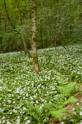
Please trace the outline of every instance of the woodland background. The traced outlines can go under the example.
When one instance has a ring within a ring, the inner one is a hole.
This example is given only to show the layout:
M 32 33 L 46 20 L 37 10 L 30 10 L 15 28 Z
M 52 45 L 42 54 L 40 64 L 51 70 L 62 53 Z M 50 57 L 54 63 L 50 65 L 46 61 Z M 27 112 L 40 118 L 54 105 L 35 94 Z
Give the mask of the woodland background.
M 82 42 L 82 1 L 80 0 L 48 0 L 46 1 L 42 0 L 38 0 L 37 3 L 37 47 L 40 48 L 44 48 L 57 46 L 61 45 L 63 46 L 69 44 L 78 43 Z M 24 50 L 24 46 L 22 40 L 24 40 L 26 44 L 28 49 L 30 49 L 31 35 L 32 34 L 31 29 L 31 5 L 29 0 L 26 1 L 22 0 L 0 0 L 0 52 L 18 51 L 22 50 L 20 51 Z

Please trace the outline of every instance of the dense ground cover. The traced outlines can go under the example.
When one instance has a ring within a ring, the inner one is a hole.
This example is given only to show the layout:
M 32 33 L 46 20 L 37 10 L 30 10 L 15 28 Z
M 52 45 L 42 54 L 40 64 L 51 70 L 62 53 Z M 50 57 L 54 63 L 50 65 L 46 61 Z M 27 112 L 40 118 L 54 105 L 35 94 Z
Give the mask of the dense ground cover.
M 43 124 L 52 123 L 48 121 L 52 118 L 54 118 L 57 120 L 61 120 L 67 124 L 72 124 L 70 123 L 76 124 L 81 122 L 82 116 L 82 109 L 74 96 L 77 92 L 82 93 L 82 90 L 78 91 L 80 86 L 82 82 L 82 45 L 71 45 L 64 48 L 64 47 L 51 48 L 38 51 L 39 56 L 39 60 L 41 68 L 41 72 L 38 76 L 33 72 L 32 67 L 32 60 L 26 56 L 25 56 L 23 52 L 17 52 L 2 54 L 0 54 L 0 124 Z M 65 114 L 67 113 L 66 106 L 69 104 L 77 104 L 76 108 L 73 112 L 73 116 L 70 116 L 70 114 Z

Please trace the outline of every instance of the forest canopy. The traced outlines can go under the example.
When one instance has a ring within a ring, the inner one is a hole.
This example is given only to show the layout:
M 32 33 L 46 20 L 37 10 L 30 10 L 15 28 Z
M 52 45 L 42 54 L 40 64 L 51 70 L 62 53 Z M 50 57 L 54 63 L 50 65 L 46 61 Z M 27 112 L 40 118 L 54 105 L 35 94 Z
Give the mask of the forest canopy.
M 36 4 L 37 4 L 36 10 L 37 12 L 37 47 L 40 48 L 44 48 L 67 44 L 81 42 L 82 38 L 82 4 L 80 0 L 46 0 L 48 1 L 41 0 L 37 0 Z M 24 39 L 28 49 L 30 49 L 31 35 L 32 31 L 31 30 L 32 21 L 31 23 L 31 7 L 32 9 L 31 2 L 28 0 L 0 0 L 0 52 L 25 50 L 24 49 L 24 47 L 20 33 L 24 35 Z

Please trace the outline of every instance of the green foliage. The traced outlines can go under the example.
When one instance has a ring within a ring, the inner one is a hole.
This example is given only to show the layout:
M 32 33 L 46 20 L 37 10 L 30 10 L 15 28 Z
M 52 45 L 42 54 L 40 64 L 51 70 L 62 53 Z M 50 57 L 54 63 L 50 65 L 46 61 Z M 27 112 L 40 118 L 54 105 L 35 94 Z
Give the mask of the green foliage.
M 51 116 L 55 118 L 56 119 L 62 119 L 65 114 L 66 110 L 64 108 L 59 110 L 54 111 L 56 110 L 50 112 Z
M 39 59 L 41 67 L 41 71 L 38 77 L 32 70 L 32 60 L 26 56 L 25 56 L 23 52 L 16 52 L 12 53 L 0 54 L 0 123 L 2 124 L 10 122 L 12 124 L 19 122 L 21 123 L 19 124 L 48 124 L 50 118 L 58 119 L 66 122 L 66 124 L 68 123 L 73 123 L 80 122 L 81 118 L 80 112 L 82 111 L 80 107 L 75 110 L 76 115 L 70 117 L 67 113 L 67 117 L 66 119 L 66 114 L 67 112 L 65 107 L 69 104 L 73 104 L 75 105 L 77 101 L 75 97 L 74 98 L 74 93 L 78 91 L 79 87 L 78 89 L 79 81 L 81 84 L 82 80 L 82 79 L 77 77 L 77 76 L 79 72 L 80 77 L 82 77 L 82 64 L 81 57 L 82 59 L 82 54 L 79 52 L 82 46 L 82 45 L 77 45 L 73 46 L 68 46 L 67 49 L 71 52 L 71 56 L 68 55 L 64 48 L 60 47 L 58 47 L 55 49 L 53 48 L 41 50 L 38 51 L 39 55 Z M 72 80 L 71 75 L 74 71 L 74 81 Z M 73 121 L 71 122 L 71 118 Z
M 58 0 L 47 0 L 47 2 L 42 1 L 44 0 L 41 0 L 37 1 L 37 44 L 38 48 L 42 48 L 60 45 L 63 44 L 63 45 L 66 44 L 70 43 L 81 42 L 82 30 L 81 32 L 82 27 L 81 20 L 81 8 L 82 8 L 79 2 L 79 0 Z M 0 51 L 4 51 L 4 47 L 6 52 L 7 51 L 14 51 L 13 46 L 14 44 L 15 49 L 17 50 L 21 50 L 21 45 L 23 49 L 23 46 L 20 39 L 19 34 L 17 34 L 16 40 L 10 49 L 8 50 L 6 47 L 7 43 L 9 47 L 11 46 L 10 39 L 10 37 L 13 42 L 13 36 L 12 39 L 10 35 L 8 35 L 9 39 L 7 40 L 5 35 L 7 34 L 5 33 L 12 33 L 12 34 L 15 38 L 15 33 L 13 32 L 18 30 L 20 29 L 22 30 L 23 28 L 23 33 L 27 35 L 25 35 L 25 41 L 27 42 L 27 46 L 29 41 L 30 43 L 31 37 L 31 2 L 27 0 L 28 1 L 21 1 L 23 0 L 18 1 L 12 0 L 7 0 L 6 3 L 8 13 L 10 18 L 10 21 L 9 20 L 6 13 L 4 6 L 4 0 L 0 1 L 0 13 L 1 17 L 0 22 L 0 36 L 2 36 L 2 41 L 0 41 L 0 43 L 4 44 L 5 45 L 0 45 Z M 11 21 L 15 28 L 15 30 L 13 31 L 12 27 L 11 26 L 10 22 Z M 20 42 L 20 48 L 18 44 L 18 49 L 17 47 L 17 43 L 15 42 Z M 3 36 L 1 35 L 2 33 L 3 31 Z
M 69 95 L 72 97 L 68 97 L 70 98 L 64 103 L 65 105 L 70 104 L 76 103 L 77 101 L 77 99 L 73 96 Z
M 72 82 L 69 83 L 71 84 L 67 84 L 65 85 L 59 86 L 60 93 L 64 94 L 62 95 L 65 96 L 70 96 L 70 94 L 74 93 L 76 89 L 75 90 L 76 83 Z

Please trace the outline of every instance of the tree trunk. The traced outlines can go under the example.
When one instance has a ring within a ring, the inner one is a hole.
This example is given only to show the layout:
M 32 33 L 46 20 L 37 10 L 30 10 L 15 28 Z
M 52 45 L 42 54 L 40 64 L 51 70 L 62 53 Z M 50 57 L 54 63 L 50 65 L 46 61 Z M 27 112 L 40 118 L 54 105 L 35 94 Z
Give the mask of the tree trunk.
M 39 73 L 40 69 L 38 60 L 37 49 L 36 41 L 37 37 L 36 35 L 37 33 L 36 18 L 36 0 L 32 0 L 32 41 L 31 41 L 32 55 L 31 53 L 32 57 L 33 67 L 36 73 Z
M 30 52 L 27 48 L 27 45 L 25 40 L 24 33 L 21 33 L 21 39 L 23 43 L 24 48 L 24 52 L 27 56 L 28 54 L 28 57 L 31 57 Z
M 22 32 L 20 32 L 20 36 L 23 44 L 24 49 L 24 53 L 29 55 L 27 56 L 30 57 L 31 57 L 29 50 L 27 48 L 27 44 L 25 40 L 25 38 L 24 31 Z M 16 1 L 17 0 L 15 0 L 16 6 L 17 11 L 18 9 L 18 15 L 20 22 L 21 25 L 23 25 L 23 18 L 21 14 L 21 12 L 19 8 L 19 4 L 20 0 L 17 1 L 17 4 Z

